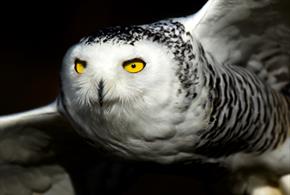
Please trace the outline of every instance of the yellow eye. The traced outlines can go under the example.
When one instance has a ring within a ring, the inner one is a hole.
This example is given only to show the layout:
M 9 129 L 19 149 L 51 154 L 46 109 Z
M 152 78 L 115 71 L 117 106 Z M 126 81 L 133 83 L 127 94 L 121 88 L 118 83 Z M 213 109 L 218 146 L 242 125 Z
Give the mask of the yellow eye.
M 83 60 L 76 59 L 74 65 L 75 63 L 75 68 L 74 66 L 75 71 L 79 74 L 83 74 L 85 71 L 87 65 L 86 61 L 81 61 Z
M 139 59 L 132 59 L 134 60 L 130 60 L 123 63 L 123 67 L 127 72 L 132 73 L 136 73 L 141 72 L 144 68 L 146 64 L 143 60 Z

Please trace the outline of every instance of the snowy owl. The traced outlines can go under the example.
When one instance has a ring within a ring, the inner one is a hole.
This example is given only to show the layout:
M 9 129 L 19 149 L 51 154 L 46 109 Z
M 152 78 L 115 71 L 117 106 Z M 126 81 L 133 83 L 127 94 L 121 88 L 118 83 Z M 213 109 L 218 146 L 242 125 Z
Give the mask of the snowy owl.
M 290 81 L 290 27 L 289 1 L 280 0 L 254 1 L 250 0 L 210 0 L 199 12 L 189 17 L 170 19 L 144 25 L 106 28 L 97 31 L 94 35 L 84 38 L 70 49 L 65 56 L 61 73 L 61 93 L 55 102 L 45 107 L 19 114 L 1 117 L 0 122 L 1 131 L 14 126 L 28 126 L 34 123 L 52 122 L 61 116 L 69 121 L 77 132 L 98 148 L 102 148 L 112 154 L 128 160 L 151 161 L 163 164 L 198 161 L 219 163 L 233 171 L 243 175 L 247 180 L 233 188 L 233 192 L 237 194 L 249 193 L 254 194 L 260 193 L 260 187 L 268 185 L 268 175 L 280 177 L 290 173 L 290 101 L 289 97 Z M 261 167 L 267 174 L 244 174 L 241 170 L 254 168 Z M 249 179 L 253 175 L 258 178 L 253 181 Z

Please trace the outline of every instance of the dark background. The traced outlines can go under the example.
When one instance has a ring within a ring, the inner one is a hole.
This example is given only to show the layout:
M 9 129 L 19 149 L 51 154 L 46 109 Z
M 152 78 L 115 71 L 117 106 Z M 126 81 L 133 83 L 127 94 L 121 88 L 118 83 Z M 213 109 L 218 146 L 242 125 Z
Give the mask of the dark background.
M 54 100 L 58 93 L 59 71 L 63 56 L 68 48 L 82 37 L 91 34 L 98 29 L 104 27 L 118 25 L 143 24 L 172 17 L 180 17 L 192 14 L 196 11 L 204 4 L 205 0 L 177 1 L 129 0 L 67 0 L 59 1 L 55 0 L 37 1 L 11 1 L 5 3 L 2 1 L 0 5 L 0 39 L 0 81 L 1 85 L 0 100 L 0 115 L 17 112 L 46 104 Z

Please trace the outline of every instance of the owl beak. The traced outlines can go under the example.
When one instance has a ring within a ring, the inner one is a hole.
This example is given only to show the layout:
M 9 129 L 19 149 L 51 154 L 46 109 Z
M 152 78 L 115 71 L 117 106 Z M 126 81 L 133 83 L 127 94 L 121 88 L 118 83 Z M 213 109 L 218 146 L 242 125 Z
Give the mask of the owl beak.
M 100 106 L 102 107 L 103 105 L 104 91 L 104 82 L 105 81 L 101 80 L 100 81 L 98 84 L 98 101 Z

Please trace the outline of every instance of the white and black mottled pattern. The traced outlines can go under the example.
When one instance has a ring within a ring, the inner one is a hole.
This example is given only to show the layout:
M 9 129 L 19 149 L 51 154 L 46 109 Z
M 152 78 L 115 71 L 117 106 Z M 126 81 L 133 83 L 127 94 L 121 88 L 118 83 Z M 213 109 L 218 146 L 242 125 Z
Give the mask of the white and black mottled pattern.
M 200 131 L 200 139 L 204 141 L 199 143 L 195 146 L 195 152 L 206 156 L 215 158 L 228 156 L 239 152 L 252 153 L 263 153 L 267 151 L 276 149 L 280 145 L 287 139 L 288 129 L 290 122 L 290 114 L 288 111 L 290 107 L 290 101 L 282 95 L 267 86 L 251 72 L 241 67 L 228 65 L 218 66 L 212 57 L 213 63 L 207 62 L 208 66 L 204 68 L 205 74 L 203 75 L 205 79 L 204 85 L 210 87 L 210 92 L 209 96 L 213 107 L 208 128 Z

